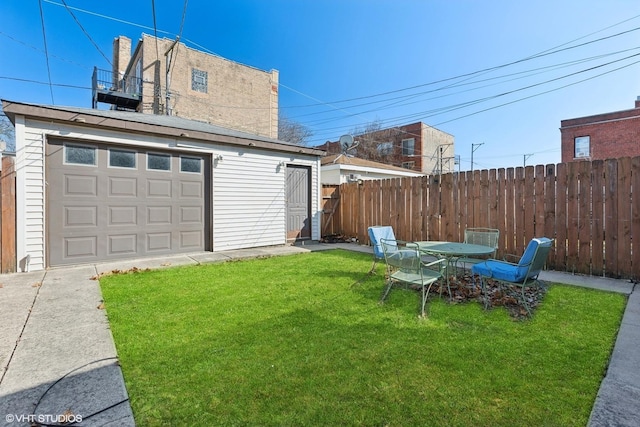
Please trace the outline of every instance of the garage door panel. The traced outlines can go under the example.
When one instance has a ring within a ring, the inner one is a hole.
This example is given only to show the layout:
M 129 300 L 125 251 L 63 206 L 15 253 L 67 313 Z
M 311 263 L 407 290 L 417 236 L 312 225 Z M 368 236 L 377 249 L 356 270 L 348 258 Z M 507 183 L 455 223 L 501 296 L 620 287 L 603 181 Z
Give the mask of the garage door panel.
M 66 259 L 77 260 L 80 258 L 92 258 L 97 256 L 97 248 L 98 236 L 94 234 L 93 236 L 69 237 L 64 238 L 64 254 Z
M 146 241 L 147 242 L 146 251 L 151 252 L 166 251 L 171 249 L 171 240 L 172 240 L 170 232 L 160 232 L 158 233 L 148 233 Z
M 147 225 L 165 225 L 169 226 L 172 222 L 172 206 L 147 206 Z
M 108 226 L 120 226 L 127 225 L 134 226 L 138 225 L 137 212 L 137 207 L 133 206 L 109 206 L 109 213 Z
M 198 206 L 184 206 L 180 208 L 180 218 L 179 222 L 182 224 L 198 224 L 202 223 L 203 219 L 202 207 Z
M 148 179 L 147 182 L 147 196 L 155 198 L 172 198 L 172 181 L 168 179 L 158 180 L 160 179 Z
M 109 236 L 108 240 L 109 242 L 107 255 L 135 255 L 137 252 L 137 234 L 128 234 L 126 235 L 113 235 Z
M 204 197 L 203 188 L 203 182 L 186 181 L 182 181 L 180 187 L 180 198 L 200 198 Z
M 210 216 L 208 210 L 210 184 L 206 182 L 210 175 L 210 163 L 206 156 L 201 158 L 205 166 L 203 174 L 183 173 L 178 166 L 181 153 L 165 153 L 173 158 L 169 170 L 147 170 L 147 152 L 143 149 L 137 150 L 137 168 L 114 168 L 108 166 L 108 146 L 104 144 L 81 143 L 80 145 L 97 147 L 97 158 L 94 165 L 74 165 L 64 163 L 63 142 L 47 143 L 47 246 L 48 266 L 92 262 L 203 250 L 209 231 Z
M 109 191 L 108 195 L 111 197 L 137 197 L 137 178 L 112 177 L 108 177 L 109 183 Z
M 98 193 L 98 186 L 97 184 L 98 180 L 96 176 L 88 176 L 65 174 L 64 177 L 64 196 L 88 196 L 95 197 Z
M 98 219 L 97 214 L 97 206 L 64 206 L 64 227 L 76 227 L 97 226 Z
M 202 232 L 198 230 L 193 231 L 186 231 L 180 232 L 180 249 L 191 249 L 195 250 L 202 245 L 203 237 Z

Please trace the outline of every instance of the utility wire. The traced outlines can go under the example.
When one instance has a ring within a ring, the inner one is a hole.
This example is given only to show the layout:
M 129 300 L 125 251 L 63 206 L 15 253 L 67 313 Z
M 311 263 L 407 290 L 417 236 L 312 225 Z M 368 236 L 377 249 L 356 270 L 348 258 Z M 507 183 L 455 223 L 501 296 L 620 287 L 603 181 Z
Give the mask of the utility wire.
M 50 94 L 51 95 L 52 105 L 55 105 L 51 77 L 51 73 L 49 63 L 49 57 L 47 45 L 44 18 L 42 4 L 42 0 L 39 0 L 39 5 L 41 21 L 42 30 L 44 45 L 45 54 L 49 84 Z
M 183 8 L 183 10 L 181 22 L 179 32 L 177 36 L 177 41 L 180 41 L 183 31 L 186 18 L 186 13 L 188 4 L 188 0 L 185 0 Z M 176 43 L 175 50 L 176 60 L 177 58 L 177 54 L 180 44 L 181 43 Z M 175 68 L 175 66 L 170 69 L 170 78 L 172 78 L 173 72 Z
M 9 80 L 35 84 L 52 86 L 79 89 L 88 90 L 92 90 L 92 87 L 88 86 L 82 86 L 66 84 L 55 83 L 38 81 L 37 80 L 4 76 L 0 76 L 0 79 L 5 80 Z
M 0 35 L 4 36 L 13 41 L 38 52 L 44 53 L 44 50 L 40 48 L 26 43 L 11 36 L 11 35 L 7 34 L 0 30 Z M 50 57 L 79 67 L 84 68 L 88 70 L 92 70 L 94 68 L 83 64 L 58 56 L 54 54 L 50 54 Z
M 567 62 L 509 74 L 478 80 L 474 82 L 470 82 L 458 83 L 449 87 L 443 88 L 438 88 L 412 95 L 405 95 L 385 100 L 381 100 L 352 105 L 351 108 L 359 107 L 383 103 L 389 101 L 396 100 L 398 101 L 370 110 L 363 111 L 355 115 L 373 112 L 379 112 L 391 108 L 395 108 L 412 104 L 421 103 L 426 101 L 444 98 L 498 85 L 508 82 L 519 80 L 559 69 L 568 67 L 598 59 L 640 49 L 640 47 L 633 48 Z M 411 100 L 419 95 L 425 95 L 459 87 L 467 86 L 494 81 L 493 83 L 474 87 L 456 92 L 452 92 L 419 100 Z M 319 119 L 315 121 L 307 121 L 307 125 L 318 125 L 331 122 L 335 120 L 340 120 L 346 118 L 342 116 L 335 116 L 330 118 Z M 327 114 L 334 111 L 327 110 L 318 112 L 308 113 L 300 115 L 292 116 L 291 119 Z
M 455 76 L 425 83 L 413 86 L 361 97 L 332 101 L 326 103 L 320 100 L 320 103 L 286 107 L 284 108 L 297 108 L 316 107 L 320 105 L 345 103 L 357 100 L 368 99 L 420 88 L 446 82 L 474 76 L 480 74 L 482 74 L 543 57 L 592 44 L 640 30 L 640 26 L 632 29 L 615 34 L 572 46 L 563 48 L 558 48 L 572 42 L 568 42 L 558 46 L 544 51 L 518 60 Z M 635 17 L 630 19 L 640 18 L 640 14 Z M 573 41 L 579 40 L 588 36 L 585 36 Z M 302 94 L 300 91 L 295 92 Z
M 113 66 L 112 65 L 111 61 L 109 59 L 100 48 L 85 29 L 76 17 L 72 11 L 67 5 L 65 1 L 66 0 L 61 0 L 64 6 L 69 13 L 83 32 L 98 51 L 105 59 L 109 65 Z
M 151 0 L 152 9 L 153 23 L 153 27 L 155 43 L 156 51 L 156 61 L 159 61 L 159 52 L 157 30 L 156 14 L 155 7 L 155 1 Z

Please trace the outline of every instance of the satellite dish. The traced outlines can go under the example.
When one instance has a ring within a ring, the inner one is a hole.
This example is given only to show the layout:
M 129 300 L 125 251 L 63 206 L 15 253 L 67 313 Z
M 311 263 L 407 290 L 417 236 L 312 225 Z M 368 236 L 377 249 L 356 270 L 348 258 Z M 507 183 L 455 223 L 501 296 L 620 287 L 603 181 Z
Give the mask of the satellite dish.
M 359 145 L 359 141 L 354 141 L 354 139 L 352 135 L 345 135 L 341 136 L 339 141 L 342 149 L 342 154 L 346 154 L 348 150 L 352 149 L 358 146 Z
M 339 140 L 343 153 L 347 151 L 348 149 L 352 148 L 354 140 L 352 135 L 342 135 Z

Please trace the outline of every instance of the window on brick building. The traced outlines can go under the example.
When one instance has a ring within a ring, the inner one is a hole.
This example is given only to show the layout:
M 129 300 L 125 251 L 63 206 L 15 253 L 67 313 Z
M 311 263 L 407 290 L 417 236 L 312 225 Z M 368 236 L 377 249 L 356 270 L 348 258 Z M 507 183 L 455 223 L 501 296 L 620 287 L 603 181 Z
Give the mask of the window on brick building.
M 207 93 L 207 83 L 208 77 L 207 72 L 193 68 L 192 71 L 192 82 L 191 86 L 192 90 L 204 93 Z
M 412 162 L 403 162 L 402 165 L 403 168 L 413 170 L 415 166 L 415 162 L 411 161 Z
M 377 150 L 380 155 L 391 155 L 393 152 L 393 143 L 391 142 L 384 142 L 386 143 L 381 143 L 377 145 Z
M 414 155 L 415 138 L 411 138 L 407 139 L 403 139 L 402 142 L 402 154 L 406 156 L 409 156 Z
M 582 136 L 574 138 L 574 147 L 575 149 L 574 154 L 574 158 L 581 158 L 590 157 L 590 136 Z

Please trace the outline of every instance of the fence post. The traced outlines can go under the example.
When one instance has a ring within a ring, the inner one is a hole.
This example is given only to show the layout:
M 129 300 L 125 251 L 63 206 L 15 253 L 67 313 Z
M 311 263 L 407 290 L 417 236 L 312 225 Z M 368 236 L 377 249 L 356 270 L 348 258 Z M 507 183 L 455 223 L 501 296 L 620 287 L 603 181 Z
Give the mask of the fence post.
M 0 178 L 0 198 L 1 214 L 0 224 L 1 228 L 0 237 L 1 241 L 0 246 L 0 273 L 11 273 L 16 272 L 16 216 L 15 212 L 16 206 L 16 187 L 15 158 L 12 156 L 2 156 L 2 168 Z

